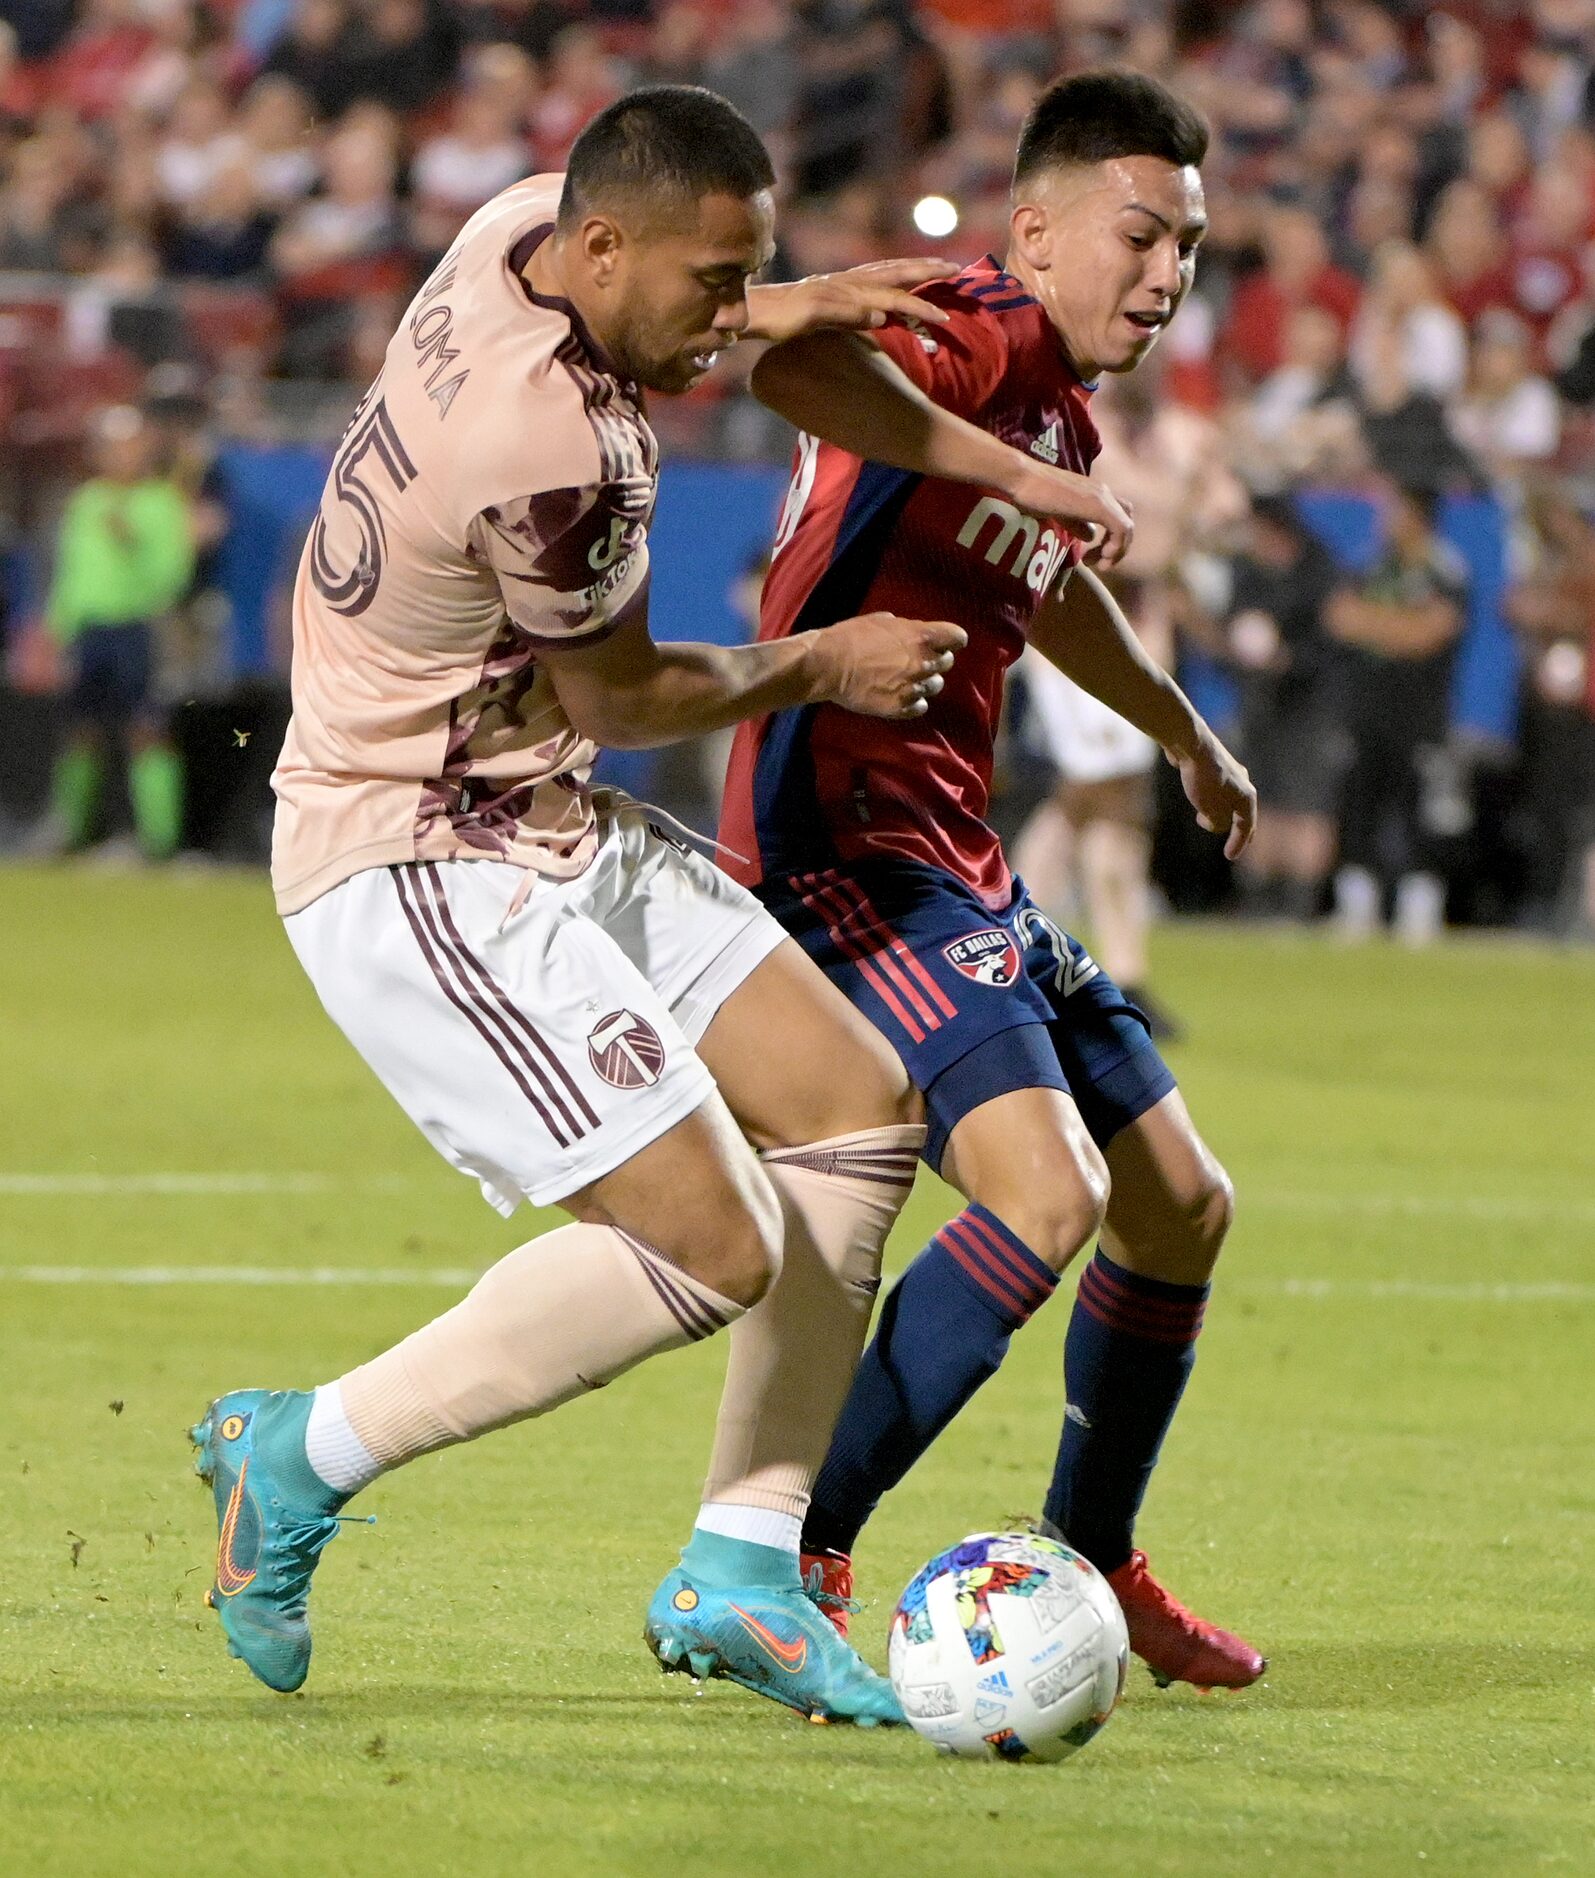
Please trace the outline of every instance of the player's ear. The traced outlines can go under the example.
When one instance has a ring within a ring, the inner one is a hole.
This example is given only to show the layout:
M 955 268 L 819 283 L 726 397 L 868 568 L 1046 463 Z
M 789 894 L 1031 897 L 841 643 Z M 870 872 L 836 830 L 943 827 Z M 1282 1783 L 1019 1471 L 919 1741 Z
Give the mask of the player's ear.
M 624 234 L 619 224 L 614 218 L 602 213 L 592 213 L 584 219 L 579 232 L 579 246 L 591 272 L 595 285 L 606 286 L 611 282 L 624 244 Z
M 1045 207 L 1036 202 L 1020 202 L 1013 208 L 1010 220 L 1014 248 L 1029 265 L 1043 271 L 1051 265 L 1050 218 Z

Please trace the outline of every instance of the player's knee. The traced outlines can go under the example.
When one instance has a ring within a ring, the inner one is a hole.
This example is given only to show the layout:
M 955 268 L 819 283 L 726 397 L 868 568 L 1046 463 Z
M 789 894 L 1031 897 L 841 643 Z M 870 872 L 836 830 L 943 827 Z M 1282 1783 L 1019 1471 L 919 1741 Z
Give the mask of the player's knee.
M 1199 1243 L 1215 1257 L 1221 1249 L 1233 1222 L 1235 1206 L 1235 1193 L 1233 1184 L 1225 1169 L 1214 1160 L 1210 1165 L 1197 1210 L 1196 1228 Z
M 1209 1266 L 1217 1259 L 1233 1220 L 1234 1212 L 1234 1187 L 1225 1169 L 1208 1155 L 1179 1199 L 1179 1230 L 1185 1252 L 1201 1259 Z
M 1111 1185 L 1107 1164 L 1092 1142 L 1085 1138 L 1072 1146 L 1053 1178 L 1030 1191 L 1007 1194 L 992 1208 L 1036 1256 L 1055 1272 L 1062 1272 L 1082 1248 L 1096 1240 L 1105 1222 Z
M 708 1201 L 694 1219 L 692 1248 L 683 1250 L 680 1261 L 693 1276 L 731 1302 L 750 1308 L 766 1295 L 781 1272 L 783 1229 L 780 1203 L 772 1184 L 761 1173 L 757 1182 L 726 1189 Z

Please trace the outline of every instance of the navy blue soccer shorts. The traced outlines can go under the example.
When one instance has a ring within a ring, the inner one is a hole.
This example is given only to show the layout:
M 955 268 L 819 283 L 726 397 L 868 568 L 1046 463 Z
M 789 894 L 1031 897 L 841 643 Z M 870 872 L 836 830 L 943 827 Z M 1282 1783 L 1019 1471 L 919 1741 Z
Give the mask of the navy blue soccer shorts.
M 1008 907 L 996 914 L 968 886 L 943 870 L 895 857 L 881 857 L 826 871 L 767 879 L 755 891 L 846 997 L 890 1040 L 927 1103 L 925 1161 L 939 1169 L 949 1135 L 963 1117 L 998 1096 L 1026 1088 L 1055 1088 L 1071 1095 L 1099 1149 L 1176 1087 L 1175 1079 L 1151 1038 L 1146 1018 L 1075 940 L 1044 915 L 1017 878 Z

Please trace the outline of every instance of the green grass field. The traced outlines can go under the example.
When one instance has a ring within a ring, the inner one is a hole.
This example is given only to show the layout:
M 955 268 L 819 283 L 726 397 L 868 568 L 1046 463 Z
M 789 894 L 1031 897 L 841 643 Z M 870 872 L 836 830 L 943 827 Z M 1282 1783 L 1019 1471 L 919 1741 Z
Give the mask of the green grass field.
M 222 1387 L 313 1384 L 371 1353 L 451 1300 L 450 1270 L 478 1270 L 523 1236 L 435 1158 L 320 1013 L 254 879 L 0 873 L 6 967 L 0 995 L 0 1667 L 0 1874 L 42 1874 L 745 1874 L 1134 1874 L 1595 1873 L 1595 957 L 1468 941 L 1424 957 L 1213 928 L 1170 931 L 1159 943 L 1160 983 L 1192 1028 L 1177 1065 L 1194 1110 L 1238 1181 L 1240 1210 L 1191 1389 L 1142 1524 L 1151 1556 L 1187 1600 L 1251 1634 L 1272 1657 L 1266 1682 L 1234 1698 L 1157 1691 L 1139 1668 L 1112 1728 L 1067 1767 L 945 1764 L 913 1737 L 811 1727 L 732 1688 L 662 1678 L 638 1641 L 644 1601 L 691 1522 L 723 1354 L 712 1345 L 663 1359 L 550 1419 L 415 1466 L 371 1492 L 381 1524 L 342 1537 L 316 1580 L 317 1664 L 301 1696 L 273 1697 L 228 1660 L 202 1599 L 215 1531 L 182 1432 Z M 861 1551 L 864 1648 L 879 1663 L 895 1591 L 932 1549 L 1038 1505 L 1057 1430 L 1064 1300 L 1019 1337 L 1006 1370 L 883 1511 Z M 893 1246 L 899 1263 L 944 1216 L 943 1191 L 923 1183 Z

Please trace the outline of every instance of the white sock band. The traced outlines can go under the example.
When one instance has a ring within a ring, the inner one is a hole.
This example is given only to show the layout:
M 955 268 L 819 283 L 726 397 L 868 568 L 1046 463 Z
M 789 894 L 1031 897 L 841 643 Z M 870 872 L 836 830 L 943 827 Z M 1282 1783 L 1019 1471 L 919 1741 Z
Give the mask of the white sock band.
M 696 1520 L 697 1529 L 742 1541 L 771 1547 L 797 1555 L 800 1549 L 802 1521 L 793 1514 L 765 1507 L 709 1502 L 701 1507 Z
M 306 1455 L 312 1470 L 329 1486 L 342 1493 L 354 1493 L 378 1477 L 384 1469 L 364 1445 L 345 1412 L 339 1385 L 335 1382 L 317 1387 L 306 1427 Z

